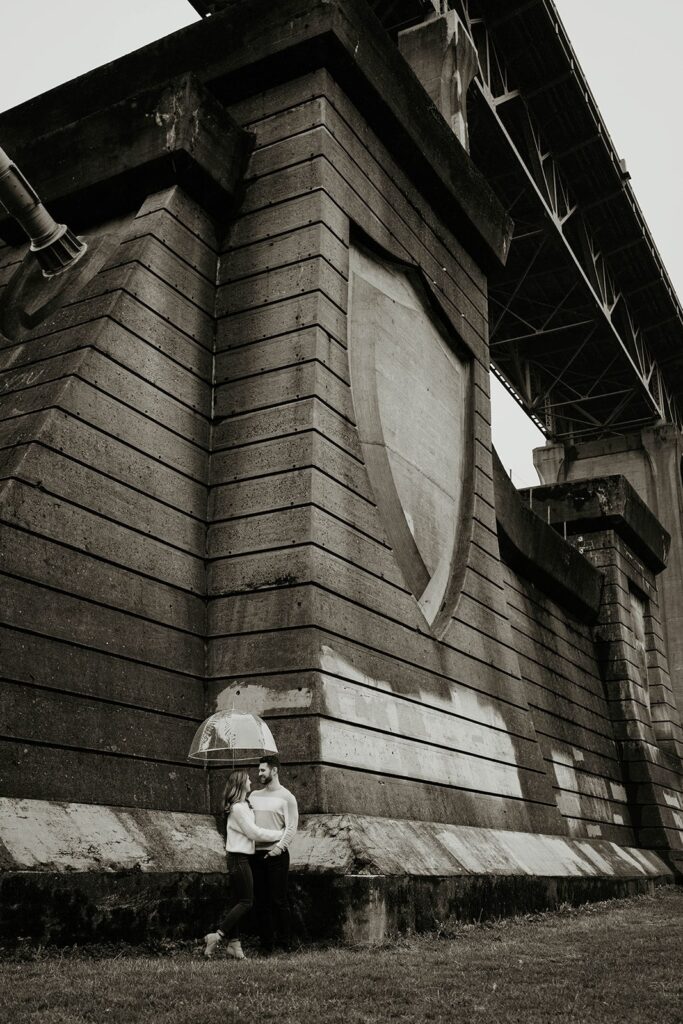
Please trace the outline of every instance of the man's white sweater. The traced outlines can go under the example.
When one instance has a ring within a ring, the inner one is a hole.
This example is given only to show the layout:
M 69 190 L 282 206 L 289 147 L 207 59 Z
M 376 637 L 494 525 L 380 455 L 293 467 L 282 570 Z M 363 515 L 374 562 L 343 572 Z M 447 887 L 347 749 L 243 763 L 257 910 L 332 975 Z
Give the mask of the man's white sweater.
M 260 828 L 279 830 L 285 828 L 284 836 L 276 843 L 256 840 L 256 850 L 267 850 L 276 845 L 284 851 L 288 848 L 297 831 L 298 823 L 298 809 L 296 799 L 292 793 L 284 787 L 280 785 L 273 789 L 266 788 L 254 791 L 250 795 L 250 802 L 254 812 L 256 825 Z

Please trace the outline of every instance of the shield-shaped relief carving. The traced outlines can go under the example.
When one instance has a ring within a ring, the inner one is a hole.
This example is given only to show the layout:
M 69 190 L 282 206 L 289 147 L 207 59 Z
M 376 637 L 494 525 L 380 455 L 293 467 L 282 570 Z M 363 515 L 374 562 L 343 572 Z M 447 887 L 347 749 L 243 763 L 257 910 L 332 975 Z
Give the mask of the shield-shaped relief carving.
M 470 361 L 458 349 L 454 331 L 449 329 L 417 272 L 383 258 L 361 246 L 352 245 L 350 263 L 349 352 L 354 408 L 364 458 L 380 514 L 403 575 L 429 625 L 437 632 L 449 618 L 459 593 L 471 530 L 471 467 L 472 453 Z

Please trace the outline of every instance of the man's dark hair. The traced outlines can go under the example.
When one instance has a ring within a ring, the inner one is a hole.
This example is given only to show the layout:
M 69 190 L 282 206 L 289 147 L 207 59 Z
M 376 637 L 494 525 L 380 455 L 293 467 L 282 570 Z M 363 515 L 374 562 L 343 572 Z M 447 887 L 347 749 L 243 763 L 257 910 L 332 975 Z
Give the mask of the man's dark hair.
M 265 763 L 272 767 L 278 768 L 279 770 L 280 765 L 280 761 L 278 755 L 274 754 L 267 754 L 259 758 L 259 766 L 261 763 Z

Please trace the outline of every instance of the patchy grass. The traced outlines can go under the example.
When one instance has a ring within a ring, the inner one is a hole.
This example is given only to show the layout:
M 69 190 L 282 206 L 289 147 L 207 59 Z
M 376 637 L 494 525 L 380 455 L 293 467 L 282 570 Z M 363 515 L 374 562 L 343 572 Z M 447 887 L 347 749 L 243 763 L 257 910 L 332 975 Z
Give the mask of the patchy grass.
M 33 947 L 4 952 L 0 964 L 0 1019 L 17 1024 L 215 1024 L 309 1024 L 419 1024 L 423 1021 L 552 1024 L 573 1022 L 647 1024 L 678 1024 L 683 1018 L 683 890 L 669 887 L 648 895 L 480 925 L 463 926 L 450 936 L 412 936 L 371 950 L 327 948 L 237 963 L 220 956 L 208 963 L 201 959 L 199 946 L 169 943 L 149 950 L 93 948 L 58 950 Z

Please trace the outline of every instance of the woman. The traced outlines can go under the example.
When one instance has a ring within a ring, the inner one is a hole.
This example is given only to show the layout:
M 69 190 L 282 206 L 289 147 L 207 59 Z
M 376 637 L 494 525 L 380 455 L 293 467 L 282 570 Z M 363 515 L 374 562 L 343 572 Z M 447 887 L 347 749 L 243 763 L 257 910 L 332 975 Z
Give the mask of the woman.
M 255 852 L 255 841 L 276 842 L 283 836 L 285 830 L 274 830 L 261 828 L 255 825 L 254 813 L 248 800 L 251 784 L 247 769 L 237 769 L 230 772 L 224 792 L 224 812 L 227 816 L 226 845 L 231 902 L 230 907 L 216 931 L 208 933 L 204 938 L 205 943 L 204 956 L 210 958 L 221 941 L 228 936 L 227 954 L 236 959 L 245 959 L 239 939 L 238 921 L 251 909 L 253 902 L 253 882 L 249 857 Z

